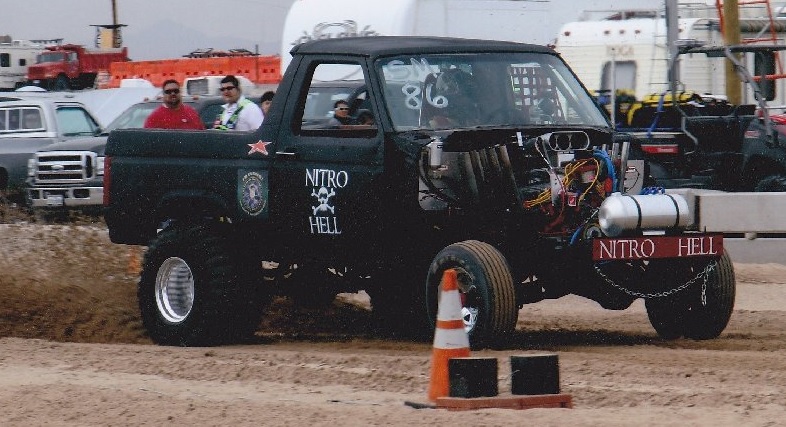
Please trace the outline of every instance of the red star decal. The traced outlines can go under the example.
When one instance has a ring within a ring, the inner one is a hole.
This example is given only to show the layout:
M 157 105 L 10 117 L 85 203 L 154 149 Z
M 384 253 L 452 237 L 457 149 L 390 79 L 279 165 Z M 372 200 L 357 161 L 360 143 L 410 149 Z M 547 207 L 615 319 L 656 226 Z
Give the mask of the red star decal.
M 272 143 L 270 142 L 264 142 L 261 140 L 256 143 L 252 144 L 246 144 L 251 148 L 247 155 L 250 155 L 257 152 L 267 156 L 269 154 L 267 150 L 266 146 Z

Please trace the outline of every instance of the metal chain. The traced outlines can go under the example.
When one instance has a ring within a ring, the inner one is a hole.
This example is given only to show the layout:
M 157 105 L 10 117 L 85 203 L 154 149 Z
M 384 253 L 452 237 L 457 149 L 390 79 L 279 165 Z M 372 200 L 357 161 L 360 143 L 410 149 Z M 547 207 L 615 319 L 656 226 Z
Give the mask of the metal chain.
M 648 299 L 653 298 L 661 298 L 670 296 L 683 290 L 695 283 L 699 278 L 703 278 L 701 301 L 702 305 L 706 307 L 706 293 L 709 274 L 717 267 L 717 261 L 716 261 L 709 264 L 693 278 L 689 280 L 685 283 L 675 288 L 666 291 L 655 293 L 643 293 L 630 290 L 616 283 L 611 279 L 595 264 L 594 267 L 599 276 L 608 284 L 617 289 L 631 296 L 635 297 Z
M 710 275 L 708 273 L 704 275 L 704 278 L 701 291 L 701 303 L 703 307 L 706 307 L 707 303 L 706 293 L 707 287 L 708 276 Z M 713 265 L 712 263 L 714 269 L 714 265 L 718 265 L 716 261 Z

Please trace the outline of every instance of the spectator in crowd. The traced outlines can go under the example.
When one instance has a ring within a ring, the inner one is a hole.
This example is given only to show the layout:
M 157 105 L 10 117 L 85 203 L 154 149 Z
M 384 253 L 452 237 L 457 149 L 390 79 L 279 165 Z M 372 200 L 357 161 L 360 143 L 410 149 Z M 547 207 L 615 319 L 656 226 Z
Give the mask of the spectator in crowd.
M 263 113 L 263 117 L 267 117 L 269 109 L 275 94 L 275 92 L 271 91 L 267 91 L 260 97 L 260 106 Z
M 349 114 L 349 104 L 343 100 L 339 100 L 334 103 L 334 115 L 328 123 L 328 126 L 333 127 L 339 127 L 342 125 L 348 125 L 355 124 L 355 122 Z
M 450 69 L 440 73 L 435 82 L 436 95 L 444 97 L 447 101 L 444 106 L 438 108 L 429 121 L 432 128 L 437 129 L 443 129 L 455 127 L 472 126 L 479 124 L 479 115 L 480 111 L 477 101 L 477 88 L 471 74 L 459 69 Z
M 258 129 L 264 118 L 262 110 L 257 104 L 248 99 L 243 95 L 237 78 L 233 75 L 227 75 L 221 81 L 221 85 L 220 90 L 224 99 L 227 103 L 223 105 L 223 112 L 218 116 L 213 129 L 226 130 L 249 131 Z
M 179 84 L 176 80 L 170 79 L 164 82 L 162 87 L 163 97 L 163 103 L 150 114 L 146 119 L 144 123 L 144 128 L 188 129 L 205 129 L 203 122 L 197 112 L 190 106 L 183 104 Z

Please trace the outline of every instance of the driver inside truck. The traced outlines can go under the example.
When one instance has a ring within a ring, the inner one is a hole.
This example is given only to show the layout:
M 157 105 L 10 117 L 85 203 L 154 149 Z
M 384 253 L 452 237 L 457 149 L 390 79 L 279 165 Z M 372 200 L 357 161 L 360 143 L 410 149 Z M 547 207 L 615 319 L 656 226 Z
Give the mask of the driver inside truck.
M 472 126 L 479 123 L 479 109 L 476 96 L 477 90 L 472 74 L 457 68 L 445 70 L 438 75 L 433 85 L 436 94 L 433 98 L 436 102 L 435 109 L 429 120 L 430 126 L 435 129 L 462 126 Z

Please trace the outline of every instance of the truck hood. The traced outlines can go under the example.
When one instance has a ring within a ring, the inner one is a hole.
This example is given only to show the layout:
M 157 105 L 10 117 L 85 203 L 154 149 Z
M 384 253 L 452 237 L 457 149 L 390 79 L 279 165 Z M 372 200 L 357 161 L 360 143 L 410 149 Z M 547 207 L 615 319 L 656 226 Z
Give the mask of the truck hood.
M 93 151 L 99 155 L 103 155 L 105 151 L 107 136 L 100 136 L 96 137 L 72 139 L 67 141 L 58 142 L 47 146 L 45 151 L 73 151 L 80 150 Z
M 592 145 L 599 146 L 604 144 L 611 145 L 614 137 L 610 128 L 583 126 L 555 125 L 541 125 L 543 126 L 509 127 L 482 127 L 451 130 L 426 131 L 420 130 L 410 131 L 393 134 L 392 139 L 399 149 L 413 158 L 418 158 L 424 146 L 436 138 L 444 142 L 443 151 L 470 151 L 493 146 L 519 140 L 525 145 L 531 143 L 533 139 L 545 134 L 555 132 L 582 132 L 587 134 Z

